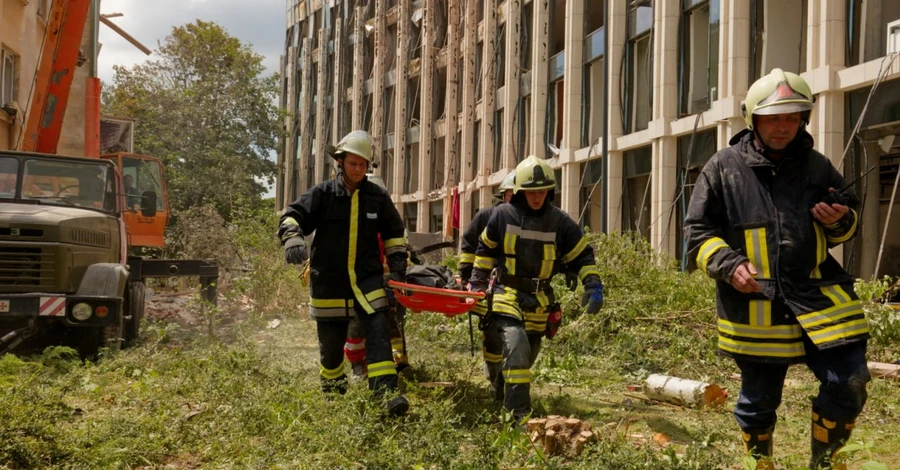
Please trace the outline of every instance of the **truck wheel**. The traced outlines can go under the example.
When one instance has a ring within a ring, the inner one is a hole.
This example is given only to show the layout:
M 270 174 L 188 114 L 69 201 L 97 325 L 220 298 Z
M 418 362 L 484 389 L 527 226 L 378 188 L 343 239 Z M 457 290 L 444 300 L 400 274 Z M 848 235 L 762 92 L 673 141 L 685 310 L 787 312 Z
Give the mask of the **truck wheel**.
M 91 360 L 96 359 L 101 348 L 109 348 L 110 351 L 118 351 L 121 345 L 123 329 L 122 317 L 120 316 L 118 322 L 113 325 L 101 328 L 79 328 L 76 334 L 79 334 L 77 342 L 77 348 L 82 358 Z
M 130 347 L 136 344 L 138 337 L 140 324 L 144 316 L 145 298 L 145 286 L 143 282 L 137 281 L 135 282 L 129 282 L 126 288 L 126 292 L 123 304 L 123 310 L 126 317 L 123 326 L 123 347 Z

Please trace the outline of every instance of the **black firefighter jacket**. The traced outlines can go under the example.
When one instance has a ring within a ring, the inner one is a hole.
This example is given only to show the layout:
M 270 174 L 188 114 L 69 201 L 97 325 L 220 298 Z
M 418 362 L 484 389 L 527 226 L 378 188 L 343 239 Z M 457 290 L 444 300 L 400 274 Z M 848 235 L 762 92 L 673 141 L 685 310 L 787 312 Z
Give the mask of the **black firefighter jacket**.
M 282 243 L 292 236 L 316 233 L 310 249 L 310 315 L 317 319 L 353 317 L 356 305 L 369 314 L 389 306 L 384 287 L 384 268 L 379 256 L 378 235 L 384 241 L 385 253 L 391 271 L 405 271 L 407 262 L 403 222 L 388 193 L 376 184 L 364 180 L 358 189 L 350 195 L 339 177 L 318 184 L 285 209 L 282 215 L 278 233 Z
M 717 281 L 718 349 L 724 355 L 757 361 L 791 363 L 804 361 L 805 351 L 802 337 L 804 332 L 820 350 L 866 339 L 869 331 L 861 304 L 853 289 L 853 279 L 828 252 L 829 248 L 845 242 L 853 236 L 857 227 L 856 198 L 852 196 L 851 211 L 835 224 L 824 226 L 815 220 L 809 209 L 827 195 L 829 187 L 840 188 L 845 186 L 844 180 L 827 158 L 814 150 L 812 137 L 802 129 L 777 164 L 766 158 L 757 147 L 750 131 L 744 130 L 731 139 L 731 147 L 717 152 L 705 166 L 695 185 L 685 223 L 689 268 L 702 270 Z M 758 272 L 756 279 L 761 288 L 761 293 L 743 294 L 730 285 L 731 276 L 739 265 L 749 260 Z
M 495 265 L 502 274 L 537 283 L 540 287 L 528 292 L 505 285 L 496 290 L 492 302 L 493 312 L 522 320 L 528 332 L 544 333 L 548 314 L 546 307 L 555 302 L 553 290 L 549 286 L 550 279 L 562 268 L 575 273 L 582 282 L 600 282 L 600 273 L 595 261 L 594 252 L 577 223 L 563 211 L 551 204 L 552 191 L 542 208 L 536 211 L 529 208 L 522 193 L 517 194 L 510 203 L 496 206 L 479 240 L 472 277 L 474 282 L 487 282 Z
M 490 206 L 482 209 L 478 212 L 467 227 L 463 234 L 461 242 L 461 251 L 459 261 L 459 270 L 463 281 L 469 281 L 475 260 L 475 254 L 477 249 L 479 238 L 487 224 L 496 206 Z

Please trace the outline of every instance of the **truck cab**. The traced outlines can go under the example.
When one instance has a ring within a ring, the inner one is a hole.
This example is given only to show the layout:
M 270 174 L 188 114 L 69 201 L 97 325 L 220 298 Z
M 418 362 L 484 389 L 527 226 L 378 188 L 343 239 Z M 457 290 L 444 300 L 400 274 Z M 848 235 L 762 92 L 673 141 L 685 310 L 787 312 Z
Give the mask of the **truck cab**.
M 125 196 L 121 174 L 113 163 L 108 160 L 0 150 L 0 354 L 37 334 L 48 335 L 51 343 L 65 337 L 63 342 L 76 348 L 85 356 L 94 355 L 101 347 L 117 346 L 137 307 L 129 305 L 127 252 L 127 242 L 124 222 Z M 149 204 L 143 204 L 142 212 L 155 213 L 156 199 L 148 193 Z M 140 309 L 142 315 L 143 297 L 141 292 Z

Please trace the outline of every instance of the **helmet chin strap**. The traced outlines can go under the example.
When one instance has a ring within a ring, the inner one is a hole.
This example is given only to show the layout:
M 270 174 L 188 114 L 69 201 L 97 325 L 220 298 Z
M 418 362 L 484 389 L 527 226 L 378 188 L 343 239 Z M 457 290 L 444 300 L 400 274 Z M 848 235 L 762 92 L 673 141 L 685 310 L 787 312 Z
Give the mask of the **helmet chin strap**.
M 349 178 L 344 171 L 343 164 L 343 159 L 340 159 L 338 165 L 338 174 L 341 178 L 342 182 L 348 190 L 352 192 L 359 189 L 359 184 L 353 183 Z

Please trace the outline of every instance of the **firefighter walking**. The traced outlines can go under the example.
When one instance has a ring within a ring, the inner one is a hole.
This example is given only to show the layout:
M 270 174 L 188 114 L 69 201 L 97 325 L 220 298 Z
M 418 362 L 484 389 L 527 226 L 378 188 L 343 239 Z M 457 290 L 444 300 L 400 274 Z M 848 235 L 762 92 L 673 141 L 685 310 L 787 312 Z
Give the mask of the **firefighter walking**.
M 851 196 L 849 205 L 822 202 L 832 191 L 845 186 L 844 180 L 828 159 L 813 149 L 813 139 L 804 129 L 813 108 L 813 96 L 807 83 L 798 75 L 775 69 L 750 87 L 742 107 L 747 128 L 731 138 L 730 147 L 716 153 L 706 165 L 695 185 L 685 223 L 691 269 L 698 268 L 717 281 L 718 353 L 734 358 L 741 372 L 742 386 L 734 414 L 740 427 L 747 450 L 759 459 L 759 469 L 771 469 L 776 411 L 781 402 L 785 376 L 790 364 L 805 363 L 820 382 L 818 394 L 812 401 L 810 469 L 846 467 L 831 461 L 846 442 L 867 399 L 866 384 L 870 379 L 865 356 L 869 332 L 861 303 L 853 288 L 854 280 L 829 253 L 829 249 L 853 238 L 858 226 L 857 199 Z
M 369 388 L 378 396 L 398 389 L 398 377 L 392 355 L 387 315 L 388 301 L 384 286 L 384 271 L 379 255 L 379 235 L 383 241 L 391 279 L 401 281 L 405 279 L 407 257 L 402 220 L 389 195 L 384 189 L 366 179 L 366 174 L 373 159 L 372 138 L 364 131 L 354 131 L 345 136 L 331 152 L 338 165 L 338 175 L 333 179 L 316 185 L 284 210 L 278 232 L 285 250 L 285 258 L 288 263 L 301 264 L 308 258 L 304 236 L 317 232 L 310 251 L 310 315 L 316 321 L 320 358 L 319 367 L 323 391 L 343 393 L 346 389 L 344 346 L 351 318 L 358 318 L 366 337 L 366 358 Z M 390 415 L 402 415 L 408 411 L 409 405 L 405 397 L 398 394 L 385 403 Z
M 472 291 L 487 291 L 492 271 L 496 268 L 499 272 L 498 281 L 493 290 L 492 311 L 487 312 L 488 317 L 485 331 L 486 341 L 501 345 L 502 366 L 495 387 L 498 392 L 502 390 L 504 407 L 520 422 L 532 412 L 530 395 L 531 369 L 539 352 L 542 339 L 546 333 L 548 313 L 557 307 L 550 281 L 563 262 L 566 269 L 576 274 L 584 285 L 585 293 L 582 303 L 590 314 L 598 313 L 603 301 L 603 287 L 592 249 L 577 223 L 551 203 L 556 185 L 553 170 L 547 162 L 531 155 L 516 167 L 514 193 L 509 204 L 502 204 L 496 207 L 480 237 L 470 281 Z

